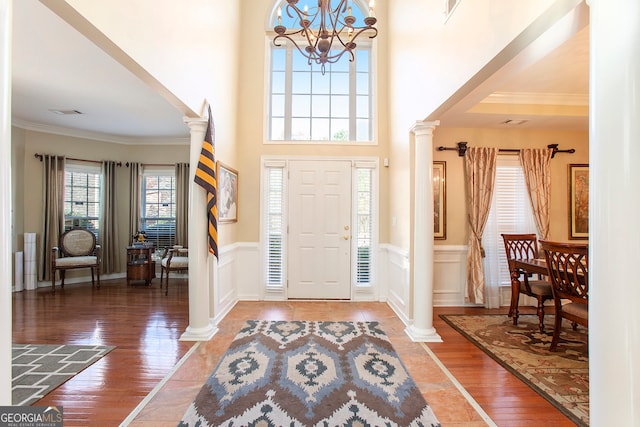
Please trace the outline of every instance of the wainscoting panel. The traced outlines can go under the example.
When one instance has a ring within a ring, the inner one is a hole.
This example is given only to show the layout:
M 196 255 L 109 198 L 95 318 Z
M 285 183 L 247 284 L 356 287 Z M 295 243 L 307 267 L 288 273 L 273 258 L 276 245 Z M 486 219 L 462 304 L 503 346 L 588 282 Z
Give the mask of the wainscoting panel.
M 236 272 L 238 264 L 238 257 L 235 245 L 230 245 L 220 249 L 217 270 L 217 286 L 214 292 L 214 312 L 216 323 L 221 320 L 231 309 L 237 301 Z M 211 261 L 215 262 L 215 258 Z
M 458 246 L 448 245 L 434 245 L 434 283 L 433 298 L 434 306 L 462 306 L 466 305 L 465 300 L 466 267 L 467 246 Z
M 237 291 L 237 298 L 240 300 L 263 300 L 263 280 L 261 266 L 259 243 L 247 242 L 232 244 L 229 249 L 233 252 L 237 262 L 234 269 L 234 281 Z
M 386 256 L 381 256 L 381 260 L 386 259 L 386 276 L 379 279 L 386 284 L 380 287 L 387 290 L 387 302 L 394 311 L 405 324 L 409 324 L 411 308 L 410 283 L 409 277 L 410 271 L 409 255 L 408 252 L 391 245 L 381 245 L 381 254 L 386 254 Z M 383 298 L 383 294 L 379 297 Z

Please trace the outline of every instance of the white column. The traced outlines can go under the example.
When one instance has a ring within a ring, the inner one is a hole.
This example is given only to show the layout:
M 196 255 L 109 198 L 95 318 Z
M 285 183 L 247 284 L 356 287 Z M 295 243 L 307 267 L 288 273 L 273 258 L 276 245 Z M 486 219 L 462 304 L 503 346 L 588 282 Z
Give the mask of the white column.
M 640 292 L 637 264 L 640 258 L 640 189 L 640 3 L 636 0 L 590 0 L 590 7 L 590 176 L 589 241 L 590 249 L 589 330 L 590 424 L 594 426 L 640 426 L 640 311 L 638 307 Z
M 217 330 L 209 321 L 210 275 L 208 260 L 209 255 L 207 237 L 208 222 L 207 217 L 207 198 L 205 190 L 194 182 L 194 178 L 207 126 L 207 120 L 199 118 L 195 119 L 185 118 L 185 122 L 190 128 L 191 133 L 190 150 L 190 169 L 188 233 L 189 249 L 189 324 L 179 340 L 190 341 L 205 341 L 214 336 Z
M 433 326 L 433 282 L 434 220 L 433 216 L 434 208 L 432 177 L 433 132 L 439 121 L 432 122 L 417 122 L 411 130 L 415 136 L 415 164 L 413 256 L 413 289 L 412 300 L 413 322 L 405 331 L 414 342 L 443 342 Z
M 0 345 L 0 406 L 8 406 L 12 404 L 11 397 L 11 354 L 12 332 L 12 313 L 11 278 L 12 274 L 11 251 L 12 232 L 11 227 L 11 57 L 12 23 L 12 0 L 0 0 L 0 235 L 4 237 L 0 241 L 0 340 L 4 344 Z

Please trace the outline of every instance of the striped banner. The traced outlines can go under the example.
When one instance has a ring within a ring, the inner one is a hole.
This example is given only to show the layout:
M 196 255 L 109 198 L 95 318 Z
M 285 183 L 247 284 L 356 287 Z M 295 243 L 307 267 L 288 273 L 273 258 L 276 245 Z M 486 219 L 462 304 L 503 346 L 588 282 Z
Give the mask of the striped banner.
M 201 152 L 195 175 L 194 181 L 204 189 L 206 190 L 207 194 L 208 237 L 208 244 L 209 252 L 218 258 L 218 243 L 217 222 L 218 218 L 217 205 L 217 184 L 215 154 L 214 130 L 210 106 L 208 111 L 209 115 L 208 124 L 204 140 L 202 146 Z

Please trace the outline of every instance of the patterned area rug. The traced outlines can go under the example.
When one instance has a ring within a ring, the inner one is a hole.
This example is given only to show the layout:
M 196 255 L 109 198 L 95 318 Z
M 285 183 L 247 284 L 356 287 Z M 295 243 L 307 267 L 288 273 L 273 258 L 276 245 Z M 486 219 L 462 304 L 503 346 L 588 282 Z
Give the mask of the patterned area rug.
M 12 402 L 14 406 L 31 405 L 87 367 L 94 363 L 115 348 L 111 346 L 71 345 L 46 345 L 24 344 L 12 344 Z
M 539 332 L 537 315 L 520 315 L 517 326 L 512 325 L 512 320 L 505 315 L 440 315 L 441 318 L 560 410 L 565 415 L 578 425 L 585 426 L 589 423 L 588 331 L 580 326 L 576 332 L 571 329 L 568 321 L 564 321 L 564 326 L 556 352 L 549 352 L 553 328 L 553 316 L 545 316 L 545 335 Z
M 436 426 L 440 425 L 377 322 L 252 321 L 243 327 L 181 420 L 178 426 L 339 426 Z

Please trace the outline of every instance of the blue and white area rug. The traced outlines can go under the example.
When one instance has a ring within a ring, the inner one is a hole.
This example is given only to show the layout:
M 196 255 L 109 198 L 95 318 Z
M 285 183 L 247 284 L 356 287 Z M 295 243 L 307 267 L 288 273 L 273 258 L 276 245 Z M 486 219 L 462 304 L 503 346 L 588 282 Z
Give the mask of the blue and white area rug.
M 251 320 L 243 327 L 181 420 L 179 426 L 383 426 L 441 426 L 377 322 L 269 321 Z

